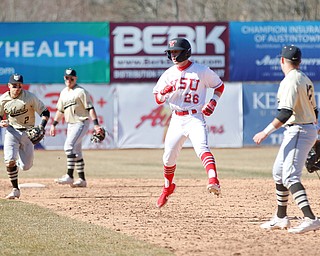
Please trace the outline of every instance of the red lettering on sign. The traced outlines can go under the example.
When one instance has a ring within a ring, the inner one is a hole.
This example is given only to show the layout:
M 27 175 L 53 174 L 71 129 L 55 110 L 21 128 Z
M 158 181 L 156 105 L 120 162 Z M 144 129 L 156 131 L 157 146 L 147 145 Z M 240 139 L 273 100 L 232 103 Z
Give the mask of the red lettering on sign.
M 55 112 L 56 110 L 56 105 L 58 101 L 60 93 L 58 92 L 51 92 L 53 93 L 49 93 L 45 94 L 45 98 L 52 98 L 51 103 L 52 105 L 51 106 L 47 106 L 48 110 L 51 112 Z
M 165 109 L 164 105 L 162 105 L 152 110 L 151 113 L 148 114 L 141 117 L 141 122 L 136 125 L 135 128 L 139 128 L 143 123 L 149 120 L 151 121 L 151 126 L 153 127 L 159 125 L 162 127 L 168 126 L 171 116 L 171 112 L 165 111 Z
M 223 125 L 219 126 L 210 126 L 209 129 L 209 133 L 218 134 L 222 134 L 226 131 L 225 130 Z
M 102 109 L 103 107 L 107 102 L 101 97 L 98 102 L 97 100 L 97 102 L 100 106 Z

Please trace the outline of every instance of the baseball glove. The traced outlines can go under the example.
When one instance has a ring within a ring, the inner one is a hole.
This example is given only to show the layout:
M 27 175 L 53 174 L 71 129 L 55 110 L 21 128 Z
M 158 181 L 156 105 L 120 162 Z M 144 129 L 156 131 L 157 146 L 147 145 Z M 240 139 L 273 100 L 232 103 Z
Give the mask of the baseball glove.
M 96 132 L 96 130 L 94 130 L 92 135 L 91 138 L 91 142 L 94 143 L 100 143 L 104 140 L 106 136 L 106 132 L 104 128 L 102 127 L 101 127 L 99 132 Z
M 309 173 L 314 173 L 312 172 L 320 170 L 320 140 L 317 140 L 316 142 L 309 152 L 308 155 L 307 159 L 305 163 L 306 168 Z
M 37 126 L 26 129 L 26 133 L 27 135 L 30 140 L 34 145 L 39 143 L 44 137 L 45 133 L 45 129 L 41 126 Z

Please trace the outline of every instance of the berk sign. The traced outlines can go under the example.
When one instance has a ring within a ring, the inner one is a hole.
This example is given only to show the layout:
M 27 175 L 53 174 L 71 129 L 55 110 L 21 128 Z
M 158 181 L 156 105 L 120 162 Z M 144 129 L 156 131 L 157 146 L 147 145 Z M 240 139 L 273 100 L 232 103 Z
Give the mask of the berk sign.
M 229 26 L 227 22 L 217 22 L 215 23 L 151 23 L 110 23 L 110 49 L 111 59 L 110 63 L 111 75 L 111 82 L 143 82 L 150 81 L 155 82 L 165 70 L 173 64 L 166 56 L 165 50 L 170 39 L 176 37 L 184 37 L 188 39 L 192 48 L 192 53 L 191 60 L 208 66 L 216 72 L 220 76 L 222 80 L 229 80 Z

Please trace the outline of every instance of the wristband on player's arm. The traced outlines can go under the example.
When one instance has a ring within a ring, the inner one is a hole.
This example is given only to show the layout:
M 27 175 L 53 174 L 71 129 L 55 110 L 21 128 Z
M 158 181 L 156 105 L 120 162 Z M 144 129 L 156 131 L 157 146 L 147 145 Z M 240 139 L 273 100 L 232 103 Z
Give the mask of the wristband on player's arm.
M 52 124 L 54 126 L 56 126 L 58 123 L 58 121 L 54 120 Z
M 98 119 L 94 119 L 93 121 L 94 125 L 99 125 Z
M 273 124 L 271 122 L 263 131 L 266 135 L 270 135 L 271 133 L 277 130 Z
M 47 120 L 46 119 L 42 119 L 41 124 L 39 124 L 43 127 L 45 127 L 47 123 Z

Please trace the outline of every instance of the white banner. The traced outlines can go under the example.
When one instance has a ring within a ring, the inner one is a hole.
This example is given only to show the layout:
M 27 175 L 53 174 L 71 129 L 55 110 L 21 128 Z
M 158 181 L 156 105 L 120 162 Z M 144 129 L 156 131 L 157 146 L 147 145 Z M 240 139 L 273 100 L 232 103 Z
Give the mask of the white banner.
M 113 148 L 116 146 L 113 137 L 114 132 L 113 130 L 114 126 L 113 119 L 114 121 L 114 116 L 113 112 L 115 103 L 113 99 L 114 89 L 112 86 L 100 85 L 78 84 L 89 92 L 99 119 L 99 123 L 107 130 L 110 135 L 102 143 L 96 144 L 91 143 L 90 140 L 93 129 L 93 123 L 91 122 L 89 130 L 83 141 L 83 149 Z M 63 147 L 66 137 L 67 126 L 63 119 L 56 127 L 57 134 L 54 138 L 49 135 L 50 124 L 52 124 L 56 110 L 56 105 L 60 92 L 65 86 L 64 84 L 51 84 L 49 85 L 30 85 L 29 90 L 40 98 L 48 108 L 51 116 L 46 129 L 46 135 L 44 139 L 41 143 L 45 149 L 54 150 L 58 150 L 63 149 Z M 37 116 L 36 124 L 40 124 L 40 117 Z
M 171 111 L 167 104 L 161 105 L 157 105 L 152 92 L 154 85 L 153 83 L 139 84 L 90 85 L 92 84 L 79 85 L 87 89 L 90 94 L 98 116 L 100 124 L 108 131 L 109 135 L 103 143 L 98 144 L 94 144 L 90 142 L 93 125 L 91 122 L 89 131 L 83 142 L 83 149 L 138 148 L 162 148 L 167 129 L 171 115 Z M 224 93 L 219 101 L 216 109 L 212 116 L 206 118 L 209 134 L 209 143 L 210 147 L 243 147 L 243 141 L 242 83 L 226 83 Z M 64 88 L 65 84 L 51 84 L 49 85 L 30 85 L 28 89 L 39 97 L 45 104 L 48 108 L 51 114 L 50 120 L 46 128 L 46 135 L 40 146 L 50 150 L 62 150 L 66 137 L 67 126 L 64 120 L 57 125 L 57 134 L 54 138 L 49 136 L 49 132 L 50 126 L 53 121 L 56 110 L 56 105 L 60 92 Z M 213 91 L 209 89 L 208 94 L 208 101 L 212 96 Z M 191 147 L 191 143 L 188 139 L 184 146 Z M 37 117 L 36 123 L 40 124 L 40 117 Z
M 212 147 L 243 147 L 243 118 L 242 85 L 241 83 L 225 83 L 225 90 L 223 94 L 219 100 L 216 108 L 214 112 L 210 117 L 206 117 L 206 120 L 209 131 L 209 145 Z M 212 97 L 212 93 L 207 93 L 207 101 Z
M 117 85 L 119 108 L 118 118 L 119 122 L 119 128 L 118 147 L 123 148 L 141 148 L 139 147 L 155 148 L 162 147 L 164 137 L 168 121 L 171 115 L 171 111 L 166 107 L 157 105 L 152 92 L 154 84 L 138 84 L 130 85 L 125 86 Z
M 119 131 L 118 144 L 118 148 L 134 148 L 147 147 L 154 148 L 163 147 L 164 139 L 169 120 L 170 120 L 171 112 L 168 105 L 156 105 L 152 91 L 154 84 L 140 84 L 138 85 L 116 85 L 118 96 L 119 107 L 118 120 Z M 224 92 L 213 115 L 206 119 L 209 131 L 209 145 L 212 147 L 242 147 L 242 139 L 243 127 L 242 122 L 243 118 L 242 109 L 242 88 L 241 83 L 233 84 L 226 83 Z M 213 90 L 208 91 L 208 101 L 212 96 Z M 189 140 L 185 144 L 186 148 L 192 146 Z

